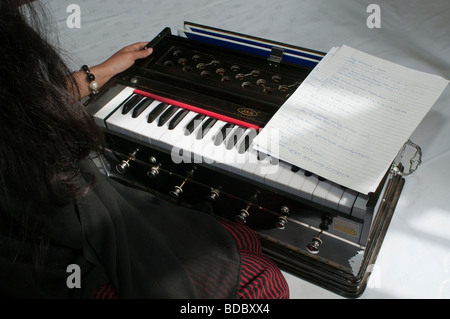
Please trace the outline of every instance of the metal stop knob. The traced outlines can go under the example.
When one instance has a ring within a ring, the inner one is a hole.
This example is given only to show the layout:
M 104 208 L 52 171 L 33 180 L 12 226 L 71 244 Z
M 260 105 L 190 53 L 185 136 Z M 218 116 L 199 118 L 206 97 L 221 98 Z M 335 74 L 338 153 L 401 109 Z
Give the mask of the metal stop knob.
M 239 214 L 235 215 L 235 221 L 239 223 L 245 224 L 246 223 L 246 219 L 249 215 L 248 210 L 247 212 L 248 207 L 247 209 L 241 209 Z
M 154 166 L 147 172 L 147 176 L 152 179 L 154 179 L 159 175 L 159 171 L 161 166 L 161 164 L 156 165 L 158 166 Z
M 139 150 L 139 148 L 136 148 L 131 154 L 130 152 L 128 159 L 124 160 L 120 163 L 116 165 L 116 171 L 121 174 L 124 174 L 126 171 L 130 166 L 130 162 L 134 160 L 136 155 Z
M 307 247 L 308 252 L 310 252 L 312 254 L 318 254 L 319 252 L 319 248 L 322 243 L 322 241 L 319 237 L 315 237 L 312 239 L 312 243 L 308 244 Z

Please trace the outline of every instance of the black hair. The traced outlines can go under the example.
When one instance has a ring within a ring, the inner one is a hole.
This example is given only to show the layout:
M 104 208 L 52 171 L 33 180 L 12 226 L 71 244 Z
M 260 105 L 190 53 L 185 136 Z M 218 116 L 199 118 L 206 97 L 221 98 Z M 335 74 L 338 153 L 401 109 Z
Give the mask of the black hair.
M 12 234 L 21 240 L 35 243 L 41 252 L 36 254 L 42 257 L 42 248 L 48 240 L 45 235 L 46 206 L 51 205 L 67 205 L 87 193 L 95 181 L 80 170 L 77 164 L 93 152 L 100 152 L 103 145 L 103 138 L 101 132 L 83 106 L 75 97 L 79 91 L 77 83 L 61 56 L 61 52 L 50 43 L 42 32 L 41 17 L 40 12 L 46 12 L 36 3 L 18 6 L 16 1 L 0 0 L 0 204 L 0 220 L 8 225 Z M 90 180 L 89 187 L 82 186 L 81 182 L 83 178 Z

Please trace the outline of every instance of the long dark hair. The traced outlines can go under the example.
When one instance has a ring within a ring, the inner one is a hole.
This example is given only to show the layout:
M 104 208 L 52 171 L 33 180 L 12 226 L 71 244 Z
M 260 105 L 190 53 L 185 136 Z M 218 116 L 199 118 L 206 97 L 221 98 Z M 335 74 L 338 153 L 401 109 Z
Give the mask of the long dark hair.
M 43 247 L 46 239 L 45 233 L 46 207 L 50 205 L 67 205 L 88 191 L 90 187 L 81 187 L 80 180 L 84 175 L 76 164 L 87 157 L 90 153 L 101 150 L 103 141 L 101 133 L 81 104 L 74 97 L 79 90 L 76 82 L 60 54 L 39 30 L 39 15 L 43 8 L 35 7 L 36 3 L 19 7 L 10 0 L 0 0 L 0 204 L 0 218 L 9 225 L 13 234 L 22 241 L 35 242 L 38 247 Z

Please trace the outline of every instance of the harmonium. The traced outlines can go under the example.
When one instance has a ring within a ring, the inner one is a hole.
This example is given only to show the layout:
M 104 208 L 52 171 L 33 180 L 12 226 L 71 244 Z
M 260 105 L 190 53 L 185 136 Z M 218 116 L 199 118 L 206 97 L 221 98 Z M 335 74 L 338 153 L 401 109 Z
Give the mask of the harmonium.
M 216 217 L 244 223 L 256 231 L 263 245 L 263 252 L 277 263 L 282 270 L 346 297 L 359 297 L 364 291 L 404 184 L 404 167 L 395 161 L 375 193 L 364 195 L 331 182 L 302 169 L 277 160 L 252 148 L 252 140 L 325 55 L 321 52 L 196 24 L 185 22 L 183 29 L 174 34 L 166 27 L 146 46 L 154 48 L 153 54 L 112 79 L 94 96 L 85 103 L 88 110 L 105 133 L 107 140 L 107 148 L 101 159 L 107 175 L 128 185 L 145 190 L 181 205 L 190 206 L 206 200 L 212 202 Z M 421 149 L 411 142 L 417 154 Z M 275 170 L 266 169 L 271 165 L 277 166 Z

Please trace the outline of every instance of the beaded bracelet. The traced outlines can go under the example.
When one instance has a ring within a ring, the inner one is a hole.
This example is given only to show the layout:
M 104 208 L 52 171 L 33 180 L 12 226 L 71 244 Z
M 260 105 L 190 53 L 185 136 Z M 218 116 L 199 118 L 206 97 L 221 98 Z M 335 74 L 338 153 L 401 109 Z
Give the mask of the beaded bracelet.
M 83 65 L 81 69 L 87 74 L 87 79 L 89 83 L 89 86 L 92 91 L 93 95 L 98 94 L 98 84 L 95 80 L 95 76 L 91 73 L 87 65 Z

